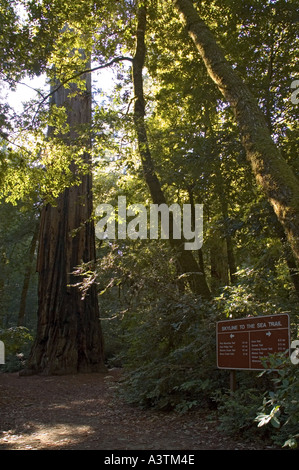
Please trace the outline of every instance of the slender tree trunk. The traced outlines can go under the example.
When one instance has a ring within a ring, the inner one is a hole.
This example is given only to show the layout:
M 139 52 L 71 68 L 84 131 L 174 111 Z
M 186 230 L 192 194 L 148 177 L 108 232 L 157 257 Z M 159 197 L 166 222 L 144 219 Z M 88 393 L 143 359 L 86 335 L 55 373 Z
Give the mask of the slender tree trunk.
M 189 197 L 189 202 L 191 206 L 192 227 L 192 230 L 196 229 L 195 228 L 195 206 L 193 190 L 189 185 L 187 188 L 187 189 Z M 202 248 L 201 247 L 198 251 L 198 262 L 200 270 L 200 271 L 204 273 L 205 272 L 205 268 L 203 252 Z
M 39 229 L 39 222 L 37 222 L 35 228 L 33 236 L 31 242 L 29 251 L 28 262 L 25 272 L 23 284 L 21 296 L 19 312 L 18 317 L 18 326 L 24 326 L 25 322 L 26 303 L 30 280 L 33 267 L 33 261 L 35 252 L 37 245 Z
M 228 213 L 227 200 L 223 197 L 222 204 L 222 214 L 224 222 L 224 226 L 226 243 L 227 253 L 227 257 L 229 273 L 230 283 L 233 284 L 236 280 L 236 270 L 237 272 L 236 265 L 234 251 L 233 247 L 233 243 L 231 235 L 229 234 Z
M 145 103 L 143 89 L 143 75 L 142 75 L 146 52 L 145 45 L 146 15 L 146 7 L 143 5 L 138 8 L 138 18 L 136 48 L 135 54 L 133 60 L 133 80 L 135 97 L 134 116 L 134 121 L 137 134 L 139 150 L 145 179 L 152 197 L 153 203 L 158 205 L 167 203 L 158 178 L 155 171 L 149 146 L 146 128 L 144 120 L 145 112 Z M 201 271 L 192 253 L 189 251 L 184 250 L 182 240 L 175 240 L 172 236 L 172 215 L 170 212 L 170 244 L 176 250 L 180 274 L 186 274 L 189 285 L 193 292 L 200 295 L 204 298 L 210 298 L 210 291 L 206 281 L 204 272 Z
M 229 219 L 228 205 L 227 196 L 224 183 L 222 174 L 220 169 L 218 165 L 216 168 L 217 185 L 217 189 L 221 210 L 223 222 L 224 230 L 224 238 L 226 242 L 226 256 L 228 265 L 229 277 L 231 283 L 234 283 L 236 279 L 236 265 L 233 247 L 233 243 L 232 238 L 230 234 Z
M 228 202 L 227 193 L 224 182 L 217 150 L 217 142 L 210 119 L 209 112 L 207 111 L 206 115 L 209 125 L 209 132 L 213 143 L 209 146 L 209 150 L 215 162 L 215 170 L 217 182 L 217 192 L 221 209 L 222 216 L 224 229 L 224 236 L 226 243 L 226 257 L 228 265 L 229 279 L 231 283 L 234 283 L 236 279 L 236 265 L 234 253 L 233 244 L 232 238 L 230 234 L 229 219 L 229 207 Z M 205 134 L 207 137 L 207 128 Z
M 299 260 L 299 182 L 292 170 L 282 157 L 278 149 L 272 140 L 265 118 L 262 112 L 246 86 L 239 76 L 228 63 L 222 50 L 218 45 L 212 33 L 207 26 L 201 19 L 191 0 L 172 0 L 178 10 L 185 25 L 204 62 L 210 76 L 216 84 L 226 100 L 230 103 L 238 123 L 244 147 L 246 151 L 247 157 L 251 164 L 257 183 L 261 187 L 271 204 L 278 219 L 283 227 L 296 258 Z
M 282 244 L 284 257 L 288 267 L 290 278 L 294 286 L 295 291 L 299 299 L 299 270 L 298 265 L 295 258 L 294 259 L 293 253 L 286 238 L 286 236 L 281 225 L 277 223 L 275 227 L 276 232 Z
M 39 276 L 38 299 L 38 322 L 36 338 L 28 364 L 29 372 L 60 375 L 82 372 L 98 372 L 104 370 L 102 333 L 99 317 L 99 310 L 96 286 L 93 284 L 83 300 L 78 287 L 72 287 L 80 281 L 73 273 L 75 268 L 83 262 L 92 262 L 95 258 L 95 237 L 94 226 L 91 220 L 92 212 L 92 181 L 91 172 L 82 175 L 81 184 L 66 189 L 58 198 L 56 206 L 47 205 L 42 209 L 39 237 L 39 247 L 37 269 Z M 69 91 L 61 87 L 53 96 L 53 102 L 58 106 L 66 106 L 70 132 L 65 139 L 66 143 L 74 143 L 78 138 L 77 128 L 90 122 L 91 116 L 91 78 L 89 74 L 86 78 L 87 92 L 79 92 L 73 84 Z M 90 163 L 90 155 L 86 152 L 82 158 L 85 163 Z M 73 161 L 70 167 L 75 174 L 79 171 Z M 69 97 L 68 95 L 75 92 L 77 96 Z
M 272 135 L 272 114 L 271 109 L 272 111 L 271 96 L 271 84 L 273 76 L 274 53 L 274 34 L 272 30 L 271 35 L 271 44 L 269 60 L 268 66 L 266 83 L 267 85 L 265 100 L 265 115 L 268 128 L 270 134 Z
M 223 238 L 223 234 L 217 229 L 213 231 L 213 237 L 210 243 L 210 251 L 211 273 L 211 287 L 216 291 L 220 287 L 225 286 L 229 284 L 229 274 L 228 259 L 227 246 L 225 238 Z
M 299 298 L 299 270 L 296 261 L 286 239 L 284 241 L 284 254 L 286 261 L 289 270 L 290 278 L 294 286 L 294 288 L 298 298 Z

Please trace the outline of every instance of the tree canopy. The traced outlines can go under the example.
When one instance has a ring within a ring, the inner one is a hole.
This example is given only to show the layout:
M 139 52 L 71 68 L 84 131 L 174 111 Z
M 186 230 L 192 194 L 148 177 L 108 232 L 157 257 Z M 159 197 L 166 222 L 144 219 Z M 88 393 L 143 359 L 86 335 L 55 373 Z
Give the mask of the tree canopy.
M 291 98 L 297 78 L 298 18 L 297 3 L 292 0 L 209 1 L 189 0 L 60 1 L 0 0 L 0 35 L 1 87 L 0 114 L 1 278 L 0 328 L 8 328 L 17 325 L 20 309 L 10 291 L 12 283 L 22 303 L 22 324 L 33 330 L 36 345 L 46 341 L 39 327 L 35 329 L 37 302 L 41 307 L 49 300 L 42 287 L 43 277 L 39 271 L 39 302 L 34 294 L 38 282 L 32 268 L 35 259 L 47 269 L 58 286 L 62 276 L 62 264 L 67 271 L 65 277 L 79 293 L 76 302 L 99 302 L 101 322 L 106 346 L 105 364 L 121 364 L 127 371 L 126 393 L 131 401 L 162 408 L 189 409 L 203 401 L 225 408 L 222 392 L 226 380 L 224 372 L 215 370 L 215 322 L 221 319 L 287 312 L 290 316 L 292 337 L 298 335 L 299 259 L 299 211 L 298 104 Z M 58 239 L 47 238 L 47 227 L 53 227 L 44 214 L 51 212 L 58 232 L 63 224 L 71 230 L 74 241 L 86 227 L 98 222 L 96 207 L 101 203 L 116 206 L 119 196 L 126 196 L 128 205 L 177 204 L 191 206 L 193 226 L 196 205 L 203 205 L 204 228 L 203 245 L 199 250 L 187 251 L 174 235 L 174 220 L 170 220 L 170 239 L 93 239 L 91 228 L 78 258 L 67 259 L 71 250 L 66 240 L 64 252 Z M 42 84 L 32 99 L 26 100 L 25 80 L 39 76 Z M 9 91 L 21 90 L 22 112 L 18 112 L 9 105 Z M 298 416 L 289 401 L 282 421 L 291 424 L 283 439 L 294 435 L 294 427 L 288 415 Z M 55 316 L 63 332 L 71 317 L 69 313 Z M 52 258 L 61 253 L 60 265 L 43 263 L 53 248 Z M 83 120 L 81 112 L 87 102 L 91 104 L 90 117 Z M 88 210 L 72 224 L 69 219 L 88 206 Z M 241 390 L 247 390 L 248 378 L 240 377 Z M 296 372 L 291 367 L 289 383 L 296 384 Z M 40 232 L 38 245 L 33 235 L 38 225 Z M 239 402 L 239 419 L 247 397 Z M 63 293 L 70 293 L 68 283 Z M 58 356 L 55 346 L 51 354 Z

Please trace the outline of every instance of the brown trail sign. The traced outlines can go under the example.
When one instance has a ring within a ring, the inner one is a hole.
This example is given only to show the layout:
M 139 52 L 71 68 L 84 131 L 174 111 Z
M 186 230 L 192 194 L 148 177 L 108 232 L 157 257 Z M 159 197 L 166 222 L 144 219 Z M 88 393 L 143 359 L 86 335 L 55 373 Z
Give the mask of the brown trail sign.
M 289 318 L 288 314 L 277 314 L 275 315 L 250 317 L 232 320 L 226 320 L 217 322 L 217 367 L 227 369 L 249 369 L 258 370 L 265 369 L 260 359 L 267 357 L 270 354 L 289 350 L 290 341 L 289 322 Z

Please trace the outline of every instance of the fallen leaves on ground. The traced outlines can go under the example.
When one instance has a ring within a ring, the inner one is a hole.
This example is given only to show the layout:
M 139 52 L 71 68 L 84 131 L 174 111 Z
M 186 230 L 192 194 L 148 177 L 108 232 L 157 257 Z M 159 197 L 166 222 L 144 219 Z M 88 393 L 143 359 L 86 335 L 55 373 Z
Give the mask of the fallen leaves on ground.
M 22 377 L 17 373 L 0 373 L 0 450 L 130 450 L 177 450 L 244 449 L 248 450 L 261 449 L 260 445 L 234 441 L 219 432 L 217 419 L 206 411 L 198 410 L 182 415 L 173 412 L 169 413 L 150 410 L 144 410 L 131 406 L 119 398 L 115 391 L 115 385 L 120 379 L 121 371 L 116 369 L 103 374 L 82 374 L 67 376 L 36 376 Z

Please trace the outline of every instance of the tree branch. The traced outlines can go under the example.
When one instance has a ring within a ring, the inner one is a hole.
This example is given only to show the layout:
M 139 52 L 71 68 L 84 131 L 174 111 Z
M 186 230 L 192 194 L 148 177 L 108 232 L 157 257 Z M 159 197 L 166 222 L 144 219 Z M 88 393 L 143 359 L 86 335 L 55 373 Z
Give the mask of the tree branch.
M 45 101 L 62 87 L 66 85 L 66 84 L 84 74 L 91 73 L 97 70 L 109 67 L 116 63 L 123 61 L 128 61 L 132 62 L 133 60 L 132 58 L 123 56 L 121 56 L 113 59 L 109 62 L 105 64 L 91 68 L 78 72 L 72 76 L 62 82 L 53 90 L 46 95 L 40 103 L 39 105 L 40 107 L 43 103 Z
M 128 61 L 132 62 L 133 60 L 132 58 L 124 56 L 120 56 L 113 59 L 105 64 L 101 65 L 91 68 L 86 69 L 75 74 L 61 82 L 56 88 L 52 90 L 46 95 L 43 98 L 39 103 L 36 111 L 33 118 L 32 123 L 33 124 L 35 120 L 35 118 L 40 108 L 47 99 L 62 88 L 64 86 L 68 83 L 82 75 L 94 72 L 94 71 L 109 67 L 116 63 L 118 63 L 124 61 Z

